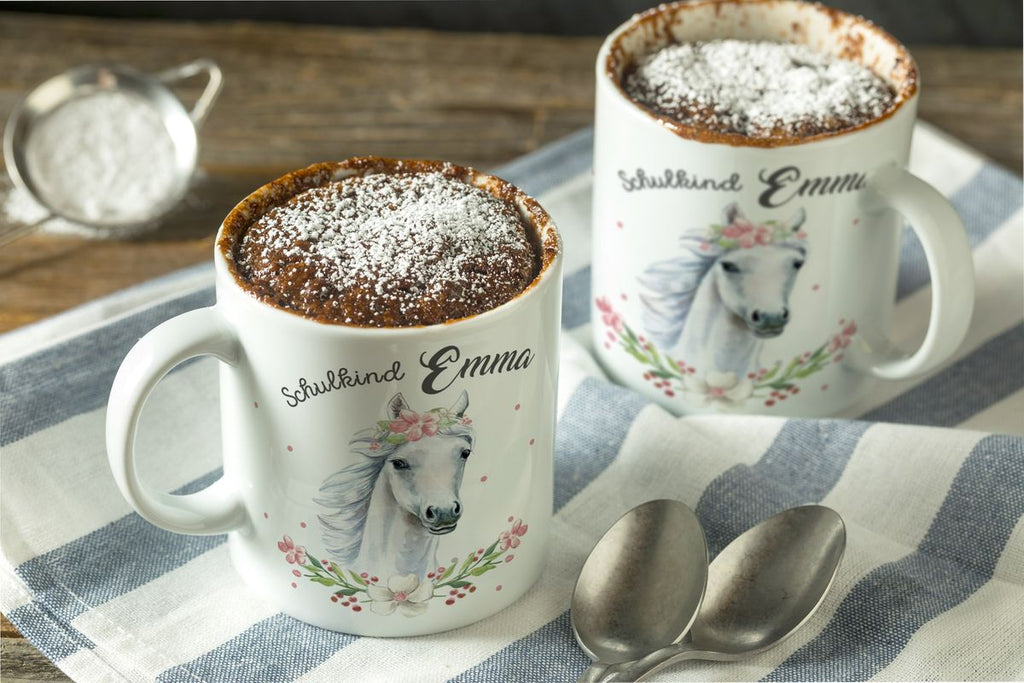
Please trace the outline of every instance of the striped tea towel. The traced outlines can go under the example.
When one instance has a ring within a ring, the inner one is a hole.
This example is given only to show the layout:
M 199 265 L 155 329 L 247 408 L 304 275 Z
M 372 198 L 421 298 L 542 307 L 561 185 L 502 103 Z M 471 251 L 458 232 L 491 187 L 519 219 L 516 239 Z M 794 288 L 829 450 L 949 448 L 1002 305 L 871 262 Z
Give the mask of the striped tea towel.
M 660 680 L 1024 679 L 1024 404 L 1024 284 L 1021 180 L 922 124 L 916 134 L 911 167 L 950 197 L 969 227 L 975 258 L 978 299 L 970 335 L 954 360 L 922 380 L 886 384 L 840 419 L 812 420 L 730 416 L 675 418 L 631 391 L 605 381 L 588 353 L 590 134 L 587 130 L 497 171 L 541 199 L 560 225 L 566 244 L 564 332 L 556 459 L 554 536 L 545 573 L 529 595 L 497 616 L 453 632 L 409 639 L 360 638 L 321 630 L 286 617 L 246 590 L 230 566 L 224 537 L 187 537 L 160 531 L 132 513 L 113 485 L 104 453 L 104 405 L 115 370 L 134 341 L 165 318 L 213 302 L 211 267 L 196 267 L 0 338 L 0 411 L 2 548 L 0 608 L 29 639 L 75 680 L 252 681 L 569 681 L 589 664 L 571 636 L 568 606 L 574 578 L 594 542 L 619 515 L 640 502 L 657 497 L 678 498 L 698 511 L 713 555 L 739 533 L 785 507 L 818 501 L 839 511 L 847 523 L 848 549 L 832 591 L 810 622 L 782 646 L 739 663 L 682 662 L 657 675 Z M 194 492 L 219 476 L 216 362 L 208 359 L 184 365 L 161 383 L 147 405 L 138 438 L 145 478 L 166 490 Z M 927 318 L 930 296 L 921 248 L 909 238 L 903 249 L 895 338 L 911 346 Z

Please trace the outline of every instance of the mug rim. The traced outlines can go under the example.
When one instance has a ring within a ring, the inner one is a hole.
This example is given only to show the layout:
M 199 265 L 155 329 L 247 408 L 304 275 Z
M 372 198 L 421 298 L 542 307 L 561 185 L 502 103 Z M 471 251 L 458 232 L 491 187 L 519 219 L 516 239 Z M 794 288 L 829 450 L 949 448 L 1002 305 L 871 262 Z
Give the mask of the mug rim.
M 847 135 L 863 131 L 890 119 L 916 101 L 919 90 L 920 75 L 916 62 L 908 49 L 890 33 L 870 20 L 820 3 L 801 0 L 675 0 L 634 15 L 614 29 L 603 42 L 597 56 L 595 68 L 599 89 L 610 87 L 615 98 L 640 114 L 647 121 L 658 124 L 681 138 L 708 144 L 723 144 L 735 147 L 756 148 L 786 147 L 838 139 Z M 717 14 L 723 6 L 738 6 L 743 5 L 776 5 L 813 11 L 829 15 L 834 26 L 841 23 L 867 31 L 896 50 L 898 62 L 905 62 L 906 73 L 901 83 L 895 83 L 871 69 L 897 91 L 897 101 L 881 115 L 854 126 L 809 136 L 787 136 L 760 138 L 740 134 L 714 131 L 699 126 L 682 123 L 673 118 L 659 114 L 630 97 L 621 84 L 621 71 L 637 56 L 621 47 L 623 39 L 645 23 L 653 23 L 671 15 L 679 15 L 713 5 Z
M 218 230 L 214 246 L 214 260 L 218 286 L 224 281 L 238 298 L 278 318 L 282 323 L 297 324 L 330 333 L 396 337 L 429 334 L 442 334 L 478 321 L 487 322 L 505 317 L 550 287 L 552 280 L 560 276 L 563 252 L 561 236 L 550 216 L 536 200 L 506 180 L 470 167 L 443 161 L 364 156 L 333 162 L 321 162 L 286 174 L 261 186 L 239 202 L 227 215 Z M 433 324 L 381 327 L 315 319 L 298 311 L 275 305 L 258 297 L 243 286 L 234 261 L 229 255 L 238 237 L 251 223 L 268 210 L 305 190 L 356 175 L 362 175 L 375 172 L 387 173 L 404 172 L 437 172 L 482 189 L 501 199 L 512 203 L 537 237 L 540 265 L 538 272 L 522 291 L 502 304 L 478 313 Z

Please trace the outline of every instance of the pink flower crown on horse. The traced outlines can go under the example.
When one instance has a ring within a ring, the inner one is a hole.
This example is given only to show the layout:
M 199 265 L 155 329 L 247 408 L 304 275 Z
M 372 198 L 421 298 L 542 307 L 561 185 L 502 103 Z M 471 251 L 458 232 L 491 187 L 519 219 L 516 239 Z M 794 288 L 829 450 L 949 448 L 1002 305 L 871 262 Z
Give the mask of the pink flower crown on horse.
M 737 205 L 732 204 L 724 211 L 728 223 L 711 225 L 704 234 L 696 238 L 700 241 L 699 247 L 700 251 L 709 251 L 715 246 L 725 251 L 777 244 L 791 243 L 795 240 L 806 241 L 807 233 L 800 229 L 805 216 L 802 209 L 788 222 L 769 220 L 759 224 L 744 218 Z
M 374 434 L 374 441 L 398 446 L 408 442 L 415 442 L 422 438 L 435 436 L 439 431 L 456 424 L 468 425 L 473 422 L 469 417 L 459 415 L 448 408 L 435 408 L 424 412 L 419 413 L 410 409 L 402 409 L 396 418 L 389 420 L 381 420 L 376 423 L 377 428 Z

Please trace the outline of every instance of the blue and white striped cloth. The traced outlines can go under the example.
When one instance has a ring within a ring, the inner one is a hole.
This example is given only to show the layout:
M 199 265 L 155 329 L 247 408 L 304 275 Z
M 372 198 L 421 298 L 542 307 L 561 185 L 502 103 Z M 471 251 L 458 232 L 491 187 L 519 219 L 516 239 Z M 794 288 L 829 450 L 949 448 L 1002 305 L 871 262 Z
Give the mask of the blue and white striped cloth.
M 250 681 L 571 681 L 589 663 L 572 639 L 567 608 L 575 575 L 598 536 L 626 509 L 656 496 L 678 498 L 698 511 L 714 554 L 741 531 L 787 506 L 820 501 L 842 513 L 848 528 L 848 549 L 834 588 L 813 620 L 775 650 L 741 663 L 683 662 L 659 675 L 661 680 L 1024 679 L 1024 437 L 1024 259 L 1021 180 L 922 124 L 917 130 L 911 167 L 950 197 L 968 225 L 976 261 L 978 300 L 969 338 L 954 360 L 925 379 L 885 385 L 840 420 L 726 417 L 674 418 L 635 393 L 605 381 L 587 352 L 590 163 L 591 135 L 587 130 L 497 171 L 541 199 L 563 231 L 566 245 L 564 336 L 557 444 L 554 537 L 545 574 L 527 597 L 495 617 L 451 633 L 397 640 L 361 638 L 319 630 L 284 616 L 247 591 L 229 564 L 224 537 L 185 537 L 158 530 L 130 511 L 110 479 L 104 449 L 104 406 L 115 369 L 136 339 L 167 317 L 213 302 L 211 267 L 189 269 L 0 338 L 0 509 L 2 517 L 1 609 L 29 640 L 75 680 Z M 149 400 L 139 435 L 145 479 L 181 493 L 201 488 L 219 475 L 216 361 L 200 360 L 173 371 Z M 895 336 L 911 347 L 927 317 L 930 296 L 921 248 L 910 240 L 904 245 Z

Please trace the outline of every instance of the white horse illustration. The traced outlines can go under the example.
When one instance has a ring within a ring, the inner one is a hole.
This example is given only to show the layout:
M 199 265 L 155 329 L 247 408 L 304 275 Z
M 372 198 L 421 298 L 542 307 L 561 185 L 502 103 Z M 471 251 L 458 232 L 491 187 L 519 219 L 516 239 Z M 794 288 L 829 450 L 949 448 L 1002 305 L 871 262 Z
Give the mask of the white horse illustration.
M 662 351 L 697 368 L 701 372 L 735 372 L 739 377 L 759 367 L 759 355 L 765 339 L 780 335 L 791 317 L 788 302 L 797 273 L 804 263 L 807 251 L 800 228 L 807 217 L 802 207 L 787 223 L 756 225 L 745 219 L 736 203 L 725 209 L 726 225 L 707 231 L 687 231 L 681 239 L 686 255 L 651 264 L 638 280 L 651 291 L 640 295 L 646 332 Z
M 463 512 L 459 494 L 466 462 L 473 449 L 474 431 L 464 416 L 469 396 L 464 390 L 452 407 L 419 413 L 414 412 L 399 392 L 388 403 L 388 419 L 379 422 L 377 427 L 358 432 L 349 444 L 362 460 L 335 473 L 325 480 L 315 501 L 332 511 L 319 517 L 322 538 L 331 558 L 347 567 L 385 577 L 397 574 L 415 574 L 422 579 L 427 572 L 438 566 L 436 555 L 439 537 L 454 530 Z

